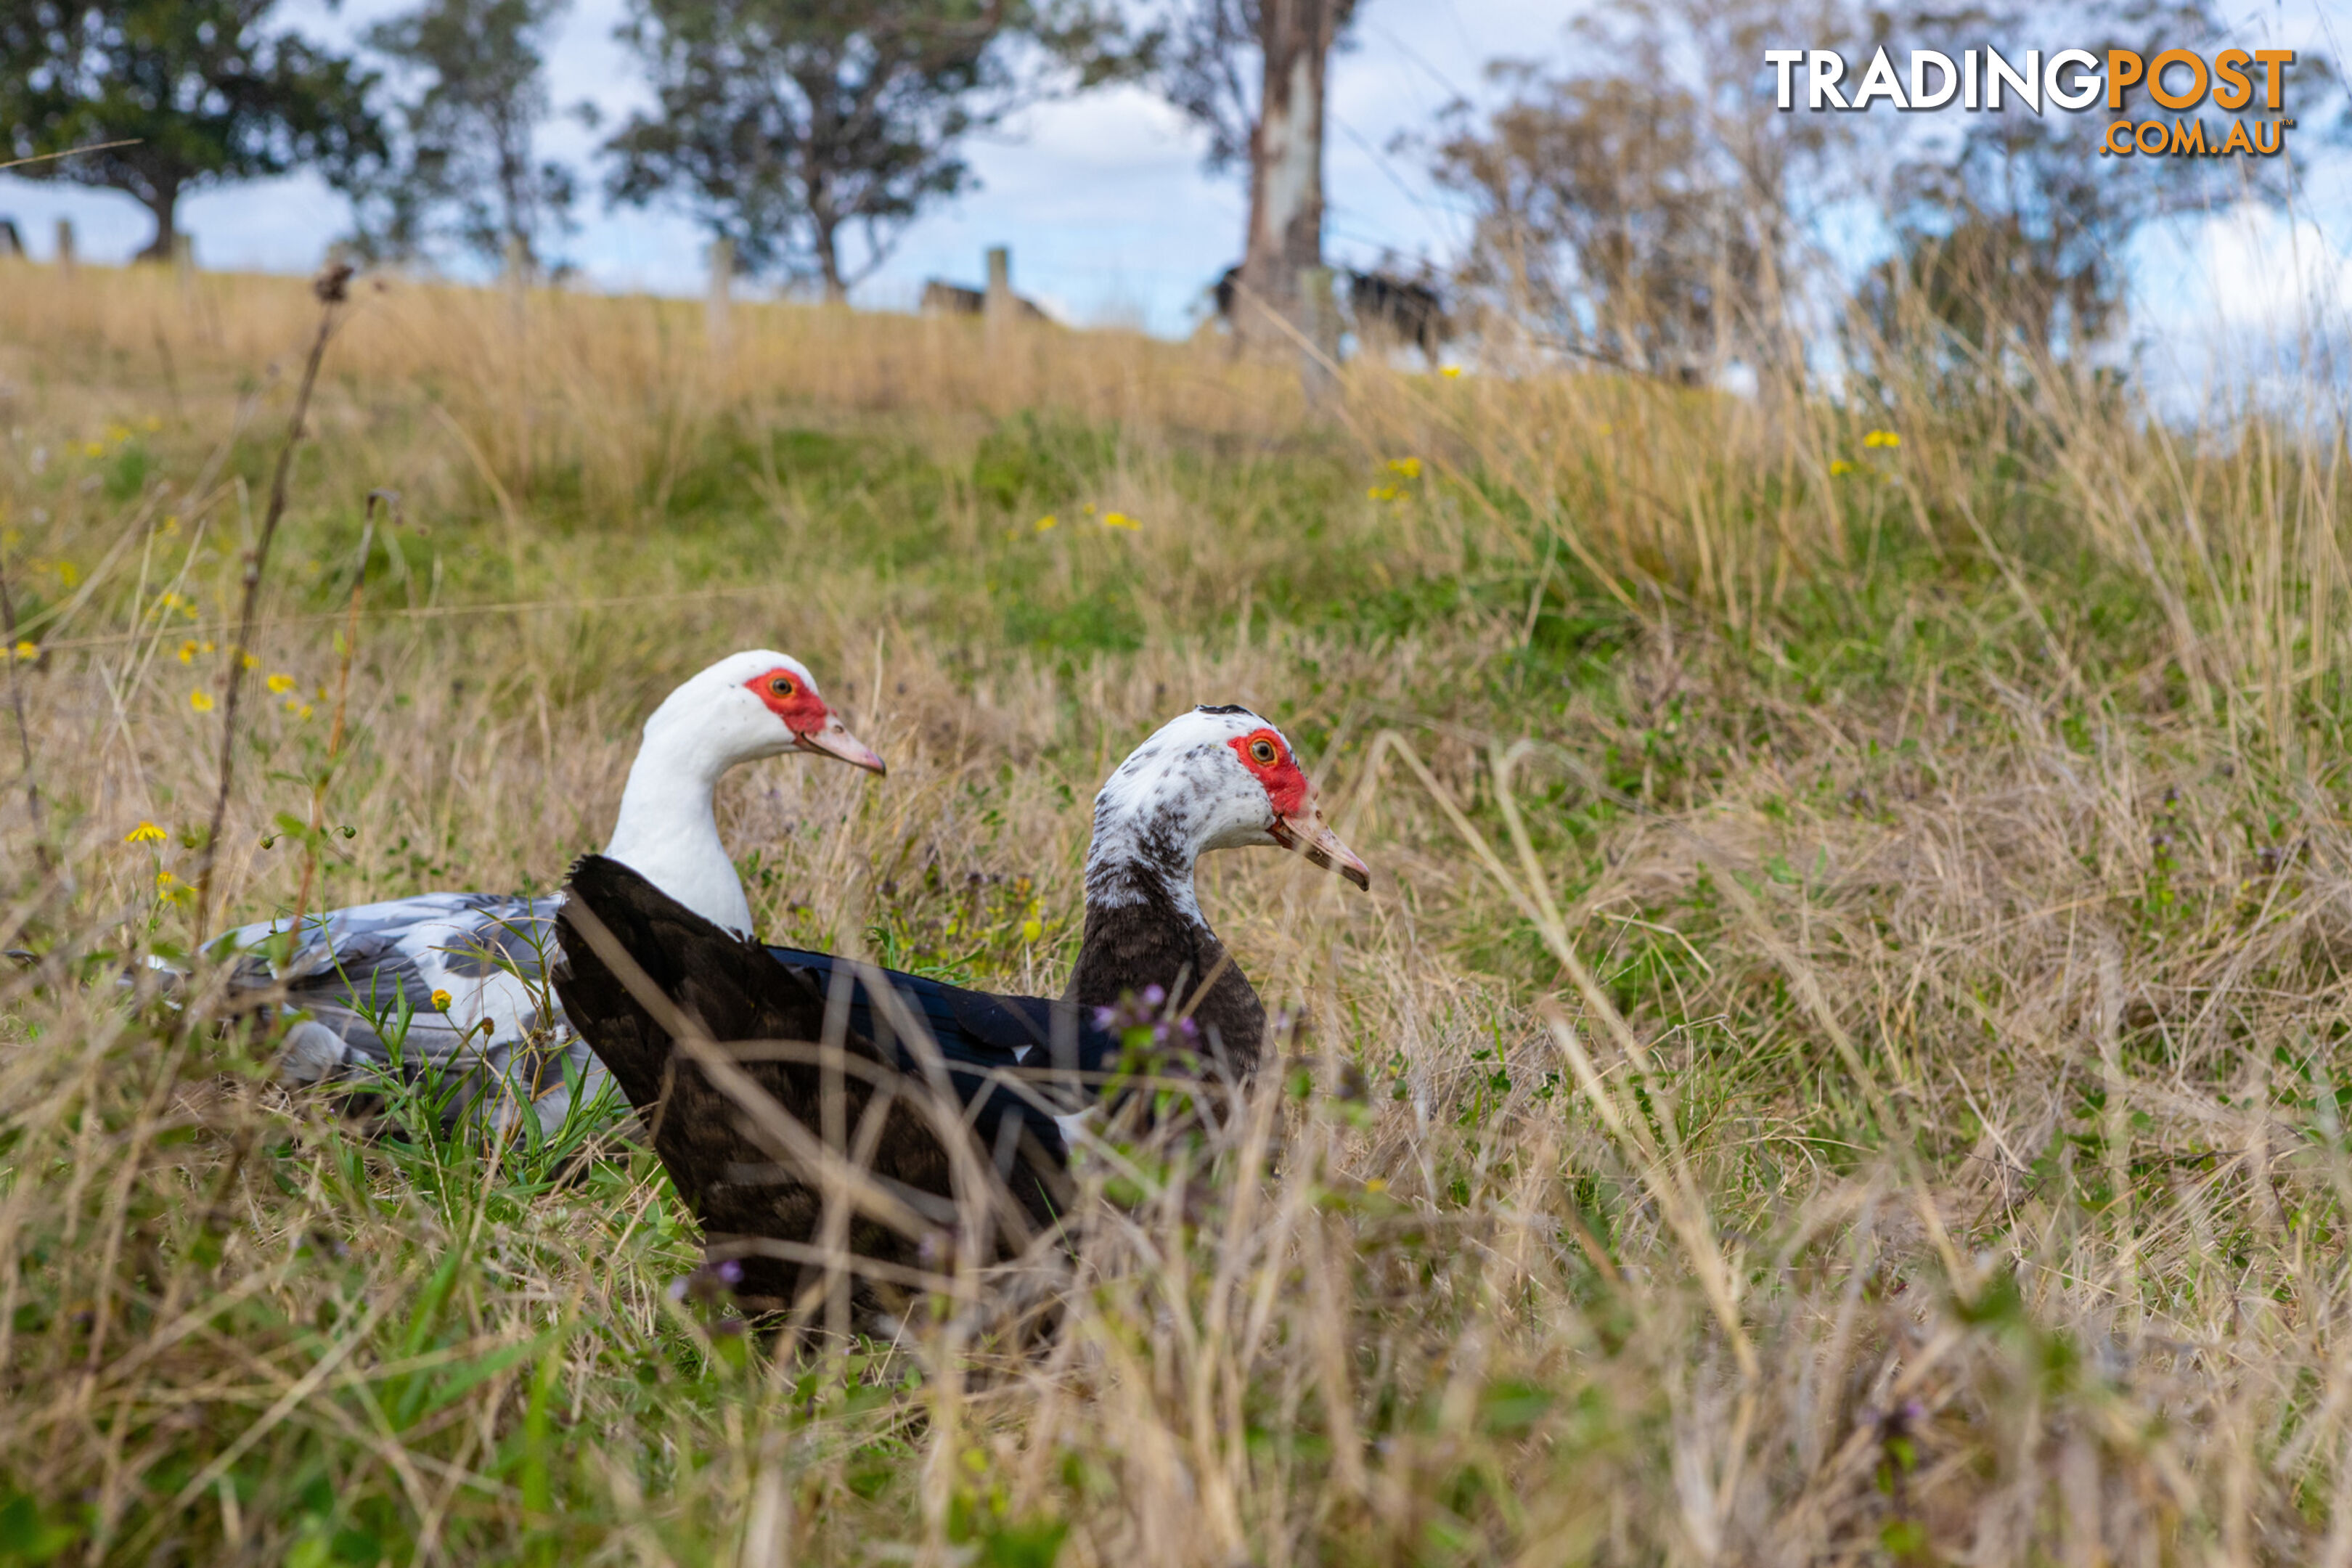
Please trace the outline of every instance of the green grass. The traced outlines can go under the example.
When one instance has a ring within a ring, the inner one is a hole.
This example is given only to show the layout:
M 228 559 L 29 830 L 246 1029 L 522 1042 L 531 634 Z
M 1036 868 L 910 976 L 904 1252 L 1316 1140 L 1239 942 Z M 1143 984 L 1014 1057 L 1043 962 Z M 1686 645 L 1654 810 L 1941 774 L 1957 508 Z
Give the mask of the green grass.
M 1076 951 L 1090 795 L 1125 751 L 1184 704 L 1246 700 L 1286 727 L 1378 880 L 1370 899 L 1268 855 L 1213 858 L 1203 902 L 1264 994 L 1307 1029 L 1230 1137 L 1135 1146 L 1087 1170 L 1073 1251 L 909 1310 L 900 1330 L 765 1346 L 737 1325 L 656 1163 L 628 1142 L 501 1149 L 447 1135 L 397 1093 L 372 1122 L 268 1082 L 269 1043 L 113 984 L 126 956 L 185 944 L 192 833 L 210 809 L 223 620 L 284 407 L 269 392 L 201 497 L 190 495 L 265 356 L 239 345 L 301 330 L 289 286 L 220 279 L 218 326 L 191 327 L 147 280 L 95 270 L 11 315 L 0 525 L 11 590 L 42 654 L 19 662 L 41 821 L 11 773 L 0 805 L 0 910 L 42 963 L 0 981 L 0 1561 L 1210 1563 L 2317 1562 L 2352 1521 L 2343 1302 L 2351 1022 L 2341 438 L 2246 425 L 2189 443 L 2118 418 L 2111 403 L 1757 409 L 1591 377 L 1435 381 L 1357 366 L 1339 426 L 1303 419 L 1280 373 L 1105 338 L 1043 337 L 986 380 L 942 326 L 749 310 L 737 364 L 631 357 L 667 306 L 537 300 L 565 330 L 483 355 L 460 294 L 371 303 L 338 344 L 277 557 L 257 675 L 294 679 L 252 716 L 231 811 L 228 912 L 257 917 L 294 899 L 304 838 L 258 845 L 320 773 L 353 577 L 362 592 L 346 743 L 330 780 L 315 903 L 445 887 L 544 888 L 604 835 L 638 721 L 677 678 L 739 646 L 794 651 L 892 766 L 885 782 L 787 758 L 730 780 L 720 811 L 763 931 L 977 984 L 1055 991 Z M 150 321 L 175 342 L 180 411 L 144 369 Z M 368 492 L 402 498 L 360 562 Z

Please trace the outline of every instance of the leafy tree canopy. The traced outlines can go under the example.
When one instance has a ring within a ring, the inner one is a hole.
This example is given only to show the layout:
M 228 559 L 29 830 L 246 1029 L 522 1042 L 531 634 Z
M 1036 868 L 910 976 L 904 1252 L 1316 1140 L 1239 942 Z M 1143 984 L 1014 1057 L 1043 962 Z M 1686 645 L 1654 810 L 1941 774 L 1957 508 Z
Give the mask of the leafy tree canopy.
M 360 195 L 360 239 L 362 251 L 398 258 L 415 258 L 445 240 L 493 262 L 518 244 L 527 265 L 539 267 L 551 245 L 572 229 L 577 183 L 566 166 L 536 157 L 536 132 L 551 111 L 542 56 L 544 41 L 566 0 L 426 0 L 419 8 L 375 26 L 365 37 L 370 47 L 393 61 L 402 87 L 414 91 L 395 106 L 397 151 Z
M 366 100 L 373 78 L 349 60 L 264 26 L 276 0 L 7 0 L 0 5 L 0 136 L 16 158 L 120 141 L 133 144 L 24 166 L 21 174 L 121 190 L 141 202 L 155 218 L 156 233 L 142 257 L 166 258 L 174 247 L 176 204 L 184 195 L 214 185 L 278 175 L 312 163 L 338 182 L 383 151 L 383 132 Z
M 1096 23 L 1084 5 L 1038 7 L 1006 0 L 638 0 L 622 36 L 645 62 L 656 99 L 655 110 L 634 116 L 607 144 L 616 164 L 610 193 L 621 202 L 675 201 L 733 248 L 748 272 L 819 279 L 833 300 L 886 258 L 904 227 L 930 205 L 967 189 L 971 176 L 959 149 L 964 138 L 1052 88 L 1041 55 L 1018 70 L 1009 50 L 1021 38 L 1082 63 Z M 856 259 L 845 254 L 845 230 L 863 241 Z

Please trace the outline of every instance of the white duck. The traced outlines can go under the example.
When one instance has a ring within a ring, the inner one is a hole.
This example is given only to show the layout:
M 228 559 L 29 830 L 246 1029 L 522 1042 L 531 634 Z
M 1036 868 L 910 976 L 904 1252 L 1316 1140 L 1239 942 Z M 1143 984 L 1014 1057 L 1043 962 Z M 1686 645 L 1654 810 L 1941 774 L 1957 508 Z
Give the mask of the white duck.
M 608 1076 L 566 1021 L 545 976 L 556 949 L 552 919 L 561 899 L 439 891 L 303 916 L 291 952 L 273 955 L 286 921 L 246 925 L 221 937 L 216 947 L 236 956 L 231 984 L 239 991 L 282 988 L 287 1010 L 303 1015 L 289 1030 L 282 1053 L 287 1077 L 308 1083 L 393 1059 L 395 1036 L 403 1068 L 437 1071 L 467 1105 L 480 1103 L 499 1127 L 527 1103 L 546 1131 L 562 1126 L 575 1099 L 593 1100 Z M 757 649 L 730 655 L 682 683 L 647 719 L 605 853 L 715 923 L 750 936 L 752 918 L 740 881 L 718 832 L 712 798 L 718 780 L 736 764 L 797 750 L 829 755 L 880 774 L 886 765 L 828 710 L 805 666 L 783 653 Z M 404 1037 L 395 1024 L 404 1008 L 410 1014 Z

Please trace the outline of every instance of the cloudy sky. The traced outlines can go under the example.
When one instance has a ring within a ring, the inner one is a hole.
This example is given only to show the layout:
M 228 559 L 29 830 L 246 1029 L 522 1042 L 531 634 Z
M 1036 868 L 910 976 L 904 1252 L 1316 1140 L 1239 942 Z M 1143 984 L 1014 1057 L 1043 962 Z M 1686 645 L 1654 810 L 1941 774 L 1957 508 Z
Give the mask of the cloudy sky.
M 1237 179 L 1203 174 L 1199 134 L 1147 93 L 1127 88 L 1034 108 L 970 149 L 979 188 L 912 226 L 887 264 L 856 291 L 862 305 L 908 309 L 929 276 L 978 283 L 984 247 L 1013 246 L 1016 286 L 1075 323 L 1117 321 L 1180 333 L 1195 319 L 1205 284 L 1237 256 L 1244 195 Z M 1398 135 L 1427 131 L 1449 101 L 1485 96 L 1484 66 L 1499 56 L 1561 61 L 1579 0 L 1364 0 L 1351 48 L 1334 62 L 1328 176 L 1329 250 L 1342 265 L 1391 254 L 1444 260 L 1457 253 L 1468 226 L 1456 199 L 1434 188 L 1415 154 L 1390 150 Z M 2325 157 L 2301 216 L 2221 212 L 2147 237 L 2138 258 L 2140 330 L 2173 350 L 2211 328 L 2277 330 L 2319 301 L 2352 300 L 2352 149 Z M 307 270 L 347 220 L 339 201 L 313 180 L 299 178 L 205 193 L 184 203 L 181 220 L 205 267 Z M 700 287 L 700 237 L 684 220 L 657 212 L 605 214 L 593 204 L 569 254 L 599 288 L 688 292 Z M 646 100 L 628 56 L 613 39 L 626 0 L 574 0 L 551 56 L 556 102 L 593 101 L 608 128 Z M 56 217 L 71 216 L 86 256 L 126 257 L 147 240 L 150 220 L 128 197 L 0 176 L 0 216 L 14 216 L 37 256 L 47 252 Z M 2298 47 L 2340 60 L 2336 0 L 2224 0 L 2235 44 Z M 323 40 L 341 42 L 408 0 L 283 0 L 282 16 Z M 588 165 L 596 137 L 569 119 L 549 127 L 548 150 Z M 1866 265 L 1875 240 L 1866 222 L 1837 241 L 1853 266 Z

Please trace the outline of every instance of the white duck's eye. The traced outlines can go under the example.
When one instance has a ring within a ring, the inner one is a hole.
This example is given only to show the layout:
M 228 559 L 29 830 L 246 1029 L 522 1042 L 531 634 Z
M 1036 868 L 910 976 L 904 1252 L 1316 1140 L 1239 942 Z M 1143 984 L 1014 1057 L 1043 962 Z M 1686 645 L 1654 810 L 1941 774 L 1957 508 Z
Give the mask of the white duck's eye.
M 1275 747 L 1270 741 L 1262 738 L 1254 742 L 1250 747 L 1251 755 L 1260 765 L 1270 766 L 1276 763 L 1277 754 Z
M 788 698 L 793 695 L 795 688 L 790 678 L 779 676 L 770 679 L 769 688 L 772 694 L 779 698 Z

